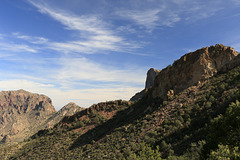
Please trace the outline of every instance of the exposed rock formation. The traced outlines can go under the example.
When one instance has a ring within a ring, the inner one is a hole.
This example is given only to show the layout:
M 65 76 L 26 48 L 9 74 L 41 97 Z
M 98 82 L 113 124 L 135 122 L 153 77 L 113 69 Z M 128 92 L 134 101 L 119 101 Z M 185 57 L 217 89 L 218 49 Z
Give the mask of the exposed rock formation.
M 148 70 L 147 75 L 147 76 L 145 84 L 145 89 L 140 92 L 136 93 L 130 100 L 131 101 L 136 101 L 143 97 L 143 96 L 147 91 L 147 90 L 153 86 L 154 82 L 154 80 L 157 75 L 160 71 L 161 70 L 157 70 L 153 68 L 152 68 Z
M 189 53 L 183 56 L 178 60 L 174 62 L 172 66 L 169 66 L 161 71 L 156 77 L 155 82 L 154 80 L 154 85 L 149 93 L 151 97 L 155 98 L 158 97 L 162 98 L 166 98 L 168 90 L 173 90 L 175 94 L 195 84 L 200 83 L 199 81 L 203 80 L 210 77 L 214 75 L 218 72 L 224 69 L 230 69 L 236 65 L 240 61 L 240 57 L 236 55 L 240 54 L 233 49 L 234 48 L 224 46 L 218 43 L 217 45 L 200 49 L 194 52 Z
M 66 115 L 72 115 L 78 111 L 83 109 L 73 103 L 70 103 L 57 112 L 54 107 L 50 98 L 44 95 L 35 94 L 22 90 L 17 91 L 4 91 L 0 92 L 0 143 L 10 144 L 16 142 L 20 142 L 42 129 L 52 127 L 62 119 Z
M 43 124 L 52 114 L 56 113 L 56 111 L 52 104 L 52 102 L 50 98 L 46 96 L 32 93 L 22 90 L 16 91 L 4 91 L 0 92 L 0 115 L 1 119 L 0 120 L 0 139 L 3 139 L 4 143 L 6 138 L 15 141 L 21 141 L 25 139 L 25 138 L 39 130 L 39 126 L 43 125 Z
M 148 70 L 147 75 L 145 86 L 145 89 L 148 89 L 152 87 L 153 86 L 155 77 L 157 76 L 160 71 L 161 70 L 157 70 L 153 68 L 152 68 Z

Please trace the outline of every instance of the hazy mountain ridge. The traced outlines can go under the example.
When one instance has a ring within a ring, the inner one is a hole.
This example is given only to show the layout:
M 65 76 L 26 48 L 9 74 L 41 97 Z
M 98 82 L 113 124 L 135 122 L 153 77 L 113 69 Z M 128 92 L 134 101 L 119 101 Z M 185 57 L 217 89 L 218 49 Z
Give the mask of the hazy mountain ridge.
M 212 159 L 222 153 L 220 143 L 224 148 L 229 150 L 228 157 L 234 156 L 240 158 L 240 151 L 236 148 L 239 144 L 234 135 L 240 128 L 239 126 L 232 127 L 230 126 L 237 123 L 229 123 L 228 132 L 224 132 L 224 136 L 219 135 L 217 127 L 222 127 L 218 120 L 229 122 L 231 119 L 234 122 L 238 115 L 230 119 L 224 118 L 232 114 L 231 109 L 235 106 L 235 111 L 238 111 L 236 106 L 240 107 L 238 100 L 240 100 L 240 58 L 237 52 L 231 48 L 220 45 L 207 47 L 185 55 L 178 60 L 172 65 L 162 70 L 155 79 L 153 87 L 139 101 L 132 103 L 119 100 L 120 101 L 105 102 L 94 105 L 88 109 L 78 112 L 72 116 L 66 116 L 52 129 L 41 130 L 21 146 L 16 145 L 11 148 L 6 148 L 0 149 L 0 153 L 3 157 L 13 159 L 52 159 L 50 158 L 74 159 L 78 158 L 85 159 L 158 159 L 166 158 L 171 159 Z M 229 139 L 232 141 L 224 141 L 224 139 Z M 216 137 L 217 134 L 220 138 Z

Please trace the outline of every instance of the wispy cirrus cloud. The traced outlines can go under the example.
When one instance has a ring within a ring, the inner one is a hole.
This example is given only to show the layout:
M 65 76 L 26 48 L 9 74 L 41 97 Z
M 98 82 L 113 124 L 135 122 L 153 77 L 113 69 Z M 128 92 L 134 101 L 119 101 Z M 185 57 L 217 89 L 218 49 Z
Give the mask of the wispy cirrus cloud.
M 0 48 L 1 46 L 0 50 L 11 52 L 26 52 L 37 53 L 37 50 L 34 48 L 28 45 L 24 44 L 10 43 L 0 42 Z
M 124 40 L 120 37 L 103 35 L 98 35 L 94 36 L 89 36 L 87 40 L 68 41 L 66 42 L 54 42 L 50 43 L 48 47 L 51 49 L 59 51 L 66 53 L 76 52 L 77 53 L 91 54 L 98 53 L 98 54 L 103 52 L 101 51 L 112 51 L 127 52 L 127 49 L 138 47 L 138 45 L 131 45 L 125 42 L 122 41 Z M 129 47 L 125 47 L 128 45 L 129 45 Z
M 231 6 L 229 7 L 233 7 L 236 5 L 240 5 L 240 2 L 237 0 L 230 0 L 227 6 L 224 0 L 214 1 L 208 1 L 176 0 L 171 0 L 167 1 L 157 0 L 150 0 L 152 1 L 147 0 L 139 1 L 133 0 L 130 2 L 137 2 L 135 3 L 129 3 L 129 7 L 123 7 L 124 9 L 120 7 L 116 9 L 115 14 L 123 19 L 127 20 L 131 20 L 133 25 L 134 24 L 144 28 L 148 31 L 152 31 L 161 27 L 172 27 L 179 23 L 192 23 L 202 19 L 206 19 L 215 15 L 225 8 Z
M 127 41 L 122 37 L 118 35 L 111 29 L 111 25 L 102 20 L 96 15 L 76 15 L 72 13 L 58 9 L 54 9 L 41 1 L 37 2 L 32 0 L 28 0 L 31 4 L 37 8 L 41 13 L 46 14 L 62 24 L 65 28 L 69 30 L 76 31 L 78 35 L 78 40 L 63 42 L 52 42 L 49 46 L 49 48 L 55 50 L 65 52 L 63 53 L 76 52 L 87 54 L 99 53 L 102 51 L 110 51 L 127 52 L 133 48 L 140 48 L 139 44 L 133 42 Z
M 43 37 L 30 36 L 21 34 L 17 32 L 13 32 L 15 33 L 12 33 L 12 36 L 16 38 L 24 40 L 34 44 L 46 44 L 48 41 L 49 40 Z
M 0 51 L 5 52 L 6 55 L 10 55 L 10 53 L 16 53 L 20 52 L 25 53 L 23 52 L 30 53 L 36 53 L 39 51 L 34 46 L 27 44 L 23 42 L 16 42 L 14 41 L 16 38 L 14 34 L 14 36 L 12 35 L 0 34 Z M 13 38 L 14 40 L 10 40 Z
M 146 27 L 147 29 L 151 29 L 155 28 L 158 24 L 159 17 L 158 15 L 161 10 L 158 9 L 154 10 L 151 9 L 146 11 L 138 10 L 122 10 L 116 11 L 116 14 L 123 18 L 129 19 L 134 21 L 137 24 Z
M 90 33 L 99 35 L 100 34 L 107 35 L 112 34 L 106 28 L 106 24 L 102 21 L 96 16 L 92 15 L 84 15 L 78 16 L 72 13 L 62 10 L 58 9 L 54 9 L 47 4 L 42 1 L 38 1 L 28 0 L 31 4 L 37 8 L 38 8 L 39 12 L 46 14 L 50 16 L 61 23 L 65 26 L 66 26 L 66 29 L 80 31 L 85 31 Z

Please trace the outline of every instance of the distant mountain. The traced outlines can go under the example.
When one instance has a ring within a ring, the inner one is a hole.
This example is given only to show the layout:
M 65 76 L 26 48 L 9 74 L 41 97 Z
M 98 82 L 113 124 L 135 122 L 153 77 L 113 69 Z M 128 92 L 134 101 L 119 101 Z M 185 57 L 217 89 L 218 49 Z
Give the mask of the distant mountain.
M 22 143 L 0 148 L 0 159 L 81 159 L 85 160 L 94 159 L 127 159 L 125 160 L 150 159 L 158 160 L 165 159 L 178 159 L 189 160 L 206 159 L 210 160 L 217 159 L 240 159 L 240 140 L 239 136 L 240 126 L 240 55 L 230 47 L 226 47 L 222 45 L 214 45 L 216 46 L 207 47 L 185 55 L 171 65 L 159 72 L 154 81 L 154 85 L 146 91 L 142 98 L 135 102 L 131 102 L 119 100 L 96 104 L 71 116 L 66 116 L 52 128 L 47 128 L 39 131 L 26 141 Z M 10 141 L 12 137 L 4 136 L 2 141 Z
M 54 114 L 57 113 L 55 109 L 50 98 L 46 96 L 32 93 L 22 90 L 16 91 L 4 91 L 0 92 L 0 118 L 1 116 L 0 123 L 0 136 L 6 143 L 6 137 L 12 141 L 18 142 L 23 141 L 27 137 L 31 135 L 36 132 L 43 127 L 44 122 Z
M 27 138 L 41 129 L 52 127 L 62 119 L 66 115 L 71 115 L 82 109 L 75 104 L 71 103 L 62 108 L 58 113 L 54 107 L 50 98 L 46 96 L 32 93 L 22 90 L 17 91 L 4 91 L 0 92 L 0 118 L 1 116 L 0 123 L 0 143 L 5 144 L 10 144 L 16 142 L 20 142 Z

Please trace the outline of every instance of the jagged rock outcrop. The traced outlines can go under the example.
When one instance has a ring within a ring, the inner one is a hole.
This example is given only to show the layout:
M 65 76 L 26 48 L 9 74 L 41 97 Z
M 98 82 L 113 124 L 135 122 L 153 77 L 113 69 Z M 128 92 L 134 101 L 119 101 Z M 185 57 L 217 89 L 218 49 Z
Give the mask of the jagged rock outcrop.
M 61 120 L 64 116 L 68 116 L 72 115 L 77 112 L 84 109 L 80 107 L 74 103 L 70 103 L 65 106 L 57 112 L 54 107 L 50 98 L 46 96 L 32 93 L 22 90 L 15 91 L 4 91 L 0 92 L 0 144 L 10 144 L 22 141 L 27 138 L 39 131 L 39 130 L 52 127 Z
M 27 137 L 39 130 L 39 127 L 44 124 L 44 123 L 52 114 L 56 113 L 56 111 L 52 104 L 52 102 L 50 98 L 44 95 L 35 94 L 22 90 L 16 91 L 4 91 L 0 92 L 0 115 L 1 119 L 0 120 L 0 141 L 8 142 L 12 141 L 17 142 L 24 140 Z M 6 141 L 6 137 L 11 140 Z
M 145 87 L 142 91 L 135 94 L 130 100 L 131 101 L 136 101 L 143 97 L 143 96 L 148 90 L 148 89 L 152 87 L 154 83 L 154 80 L 157 75 L 160 71 L 161 70 L 157 70 L 153 68 L 150 68 L 147 73 L 147 79 L 146 77 Z
M 155 77 L 156 77 L 161 70 L 157 70 L 153 68 L 150 68 L 147 73 L 147 76 L 145 85 L 145 89 L 148 89 L 152 87 L 153 86 Z
M 217 45 L 204 48 L 198 50 L 194 52 L 189 53 L 183 56 L 178 60 L 174 62 L 172 66 L 169 66 L 164 69 L 157 75 L 155 79 L 154 84 L 151 90 L 148 94 L 151 98 L 156 98 L 158 97 L 163 98 L 167 98 L 167 94 L 171 89 L 174 93 L 178 93 L 184 89 L 188 88 L 188 87 L 198 83 L 200 81 L 213 76 L 218 72 L 224 70 L 233 68 L 240 61 L 239 53 L 234 50 L 233 48 L 225 46 L 221 44 L 217 44 Z

